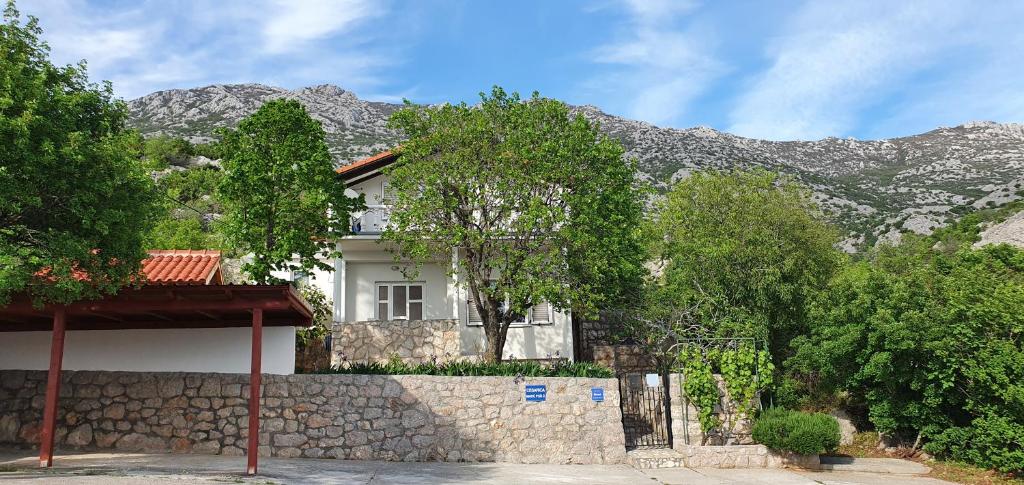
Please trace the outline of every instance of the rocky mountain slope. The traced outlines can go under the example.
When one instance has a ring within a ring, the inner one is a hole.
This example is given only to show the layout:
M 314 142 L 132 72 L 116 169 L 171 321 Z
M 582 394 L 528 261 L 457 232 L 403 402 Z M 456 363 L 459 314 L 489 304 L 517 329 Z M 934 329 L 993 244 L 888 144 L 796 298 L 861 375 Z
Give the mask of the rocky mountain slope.
M 661 128 L 650 124 L 609 115 L 590 105 L 574 108 L 599 124 L 605 132 L 623 142 L 628 155 L 639 160 L 640 176 L 662 187 L 694 170 L 710 168 L 762 167 L 792 175 L 811 187 L 823 211 L 849 231 L 849 248 L 897 236 L 902 230 L 926 234 L 974 208 L 997 206 L 1024 196 L 1024 125 L 977 122 L 907 137 L 882 140 L 863 140 L 830 138 L 814 141 L 769 141 L 744 138 L 703 127 L 684 129 Z M 386 128 L 387 118 L 399 105 L 361 100 L 349 91 L 329 85 L 290 90 L 256 84 L 222 85 L 157 92 L 129 102 L 131 124 L 145 134 L 171 134 L 199 141 L 211 140 L 217 127 L 232 126 L 268 99 L 293 98 L 303 102 L 314 117 L 322 121 L 333 153 L 339 164 L 386 149 L 400 140 L 400 135 Z

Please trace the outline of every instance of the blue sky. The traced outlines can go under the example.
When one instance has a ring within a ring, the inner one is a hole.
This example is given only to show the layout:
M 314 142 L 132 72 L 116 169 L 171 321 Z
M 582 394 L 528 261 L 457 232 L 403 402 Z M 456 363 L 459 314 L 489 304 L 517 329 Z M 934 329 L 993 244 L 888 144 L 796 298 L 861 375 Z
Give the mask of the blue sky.
M 112 80 L 117 94 L 129 100 L 156 90 L 222 83 L 255 82 L 292 88 L 329 82 L 353 91 L 362 98 L 394 102 L 406 98 L 416 102 L 475 101 L 477 93 L 495 84 L 525 93 L 534 91 L 575 104 L 593 104 L 607 112 L 668 127 L 708 126 L 745 136 L 772 139 L 818 139 L 826 136 L 882 138 L 912 134 L 974 120 L 1024 122 L 1024 1 L 791 1 L 529 0 L 500 2 L 487 0 L 202 0 L 20 0 L 21 12 L 39 16 L 55 62 L 89 61 L 91 78 Z

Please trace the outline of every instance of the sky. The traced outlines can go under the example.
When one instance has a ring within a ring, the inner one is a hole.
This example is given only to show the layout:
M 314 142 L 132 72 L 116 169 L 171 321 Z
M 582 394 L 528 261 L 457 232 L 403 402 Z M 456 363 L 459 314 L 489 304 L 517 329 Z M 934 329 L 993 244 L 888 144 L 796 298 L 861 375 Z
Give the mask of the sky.
M 38 16 L 55 63 L 72 63 L 86 58 L 91 79 L 112 81 L 117 95 L 129 100 L 162 89 L 254 82 L 292 89 L 319 84 L 335 84 L 371 101 L 474 102 L 495 84 L 527 95 L 533 91 L 577 105 L 592 104 L 606 112 L 666 127 L 685 128 L 702 125 L 748 137 L 778 140 L 811 140 L 830 136 L 875 139 L 909 135 L 975 120 L 1024 123 L 1024 0 L 841 1 L 528 0 L 18 0 L 21 13 Z

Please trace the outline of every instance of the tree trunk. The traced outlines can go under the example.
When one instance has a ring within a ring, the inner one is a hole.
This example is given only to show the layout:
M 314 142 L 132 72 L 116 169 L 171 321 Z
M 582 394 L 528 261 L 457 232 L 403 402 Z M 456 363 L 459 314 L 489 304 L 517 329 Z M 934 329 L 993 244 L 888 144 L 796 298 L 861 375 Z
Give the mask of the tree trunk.
M 483 357 L 486 362 L 495 363 L 500 363 L 503 359 L 503 351 L 507 336 L 508 329 L 510 324 L 504 322 L 495 315 L 493 319 L 489 317 L 485 317 L 484 326 L 486 341 L 486 349 Z
M 493 321 L 485 321 L 484 326 L 486 341 L 486 349 L 483 357 L 486 362 L 493 363 L 502 362 L 503 344 L 500 337 L 500 323 Z

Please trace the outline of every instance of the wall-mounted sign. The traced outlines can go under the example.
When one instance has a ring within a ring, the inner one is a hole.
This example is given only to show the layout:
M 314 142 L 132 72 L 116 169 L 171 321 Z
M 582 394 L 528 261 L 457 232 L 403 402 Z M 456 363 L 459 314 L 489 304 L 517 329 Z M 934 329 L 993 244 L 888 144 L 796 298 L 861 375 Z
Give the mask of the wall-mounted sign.
M 525 385 L 525 397 L 527 402 L 542 402 L 546 400 L 546 385 Z
M 598 402 L 604 402 L 604 389 L 600 387 L 593 387 L 591 390 L 591 396 L 593 401 Z
M 654 373 L 650 373 L 645 375 L 645 379 L 647 387 L 653 388 L 661 386 L 661 380 L 659 375 Z

